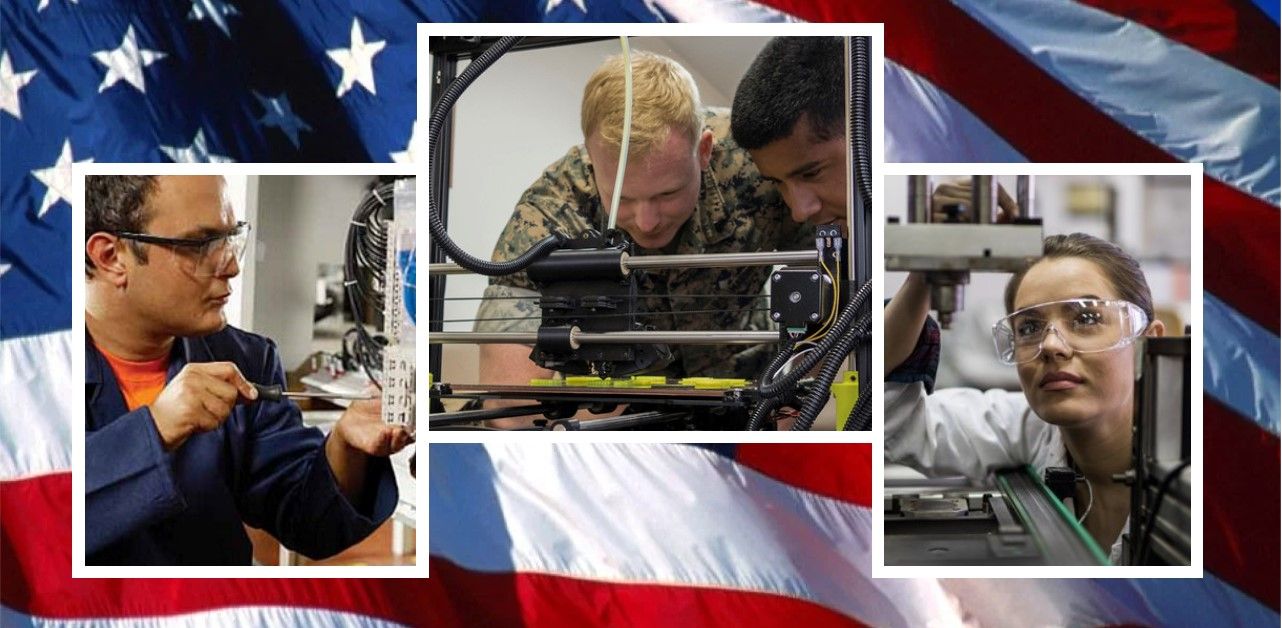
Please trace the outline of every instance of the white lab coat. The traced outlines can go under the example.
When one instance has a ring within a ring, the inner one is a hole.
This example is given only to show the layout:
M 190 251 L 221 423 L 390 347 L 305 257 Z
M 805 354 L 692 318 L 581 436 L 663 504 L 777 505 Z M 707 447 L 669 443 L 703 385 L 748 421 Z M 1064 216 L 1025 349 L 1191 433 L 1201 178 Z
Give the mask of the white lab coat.
M 886 382 L 884 386 L 885 402 L 884 442 L 887 461 L 908 465 L 930 477 L 961 475 L 978 484 L 991 483 L 992 474 L 999 469 L 1030 464 L 1040 476 L 1046 467 L 1068 466 L 1068 456 L 1058 428 L 1040 419 L 1031 409 L 1023 393 L 996 389 L 987 391 L 964 388 L 940 389 L 928 395 L 922 382 L 906 383 Z M 1121 534 L 1111 547 L 1110 560 L 1116 564 L 1121 558 Z M 1122 532 L 1130 527 L 1128 521 Z

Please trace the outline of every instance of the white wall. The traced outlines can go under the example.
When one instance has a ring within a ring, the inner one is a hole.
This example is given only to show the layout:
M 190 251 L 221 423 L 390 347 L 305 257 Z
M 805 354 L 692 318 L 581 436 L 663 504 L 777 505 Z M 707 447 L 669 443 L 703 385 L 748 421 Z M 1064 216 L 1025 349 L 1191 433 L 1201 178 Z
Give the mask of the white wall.
M 273 338 L 278 344 L 285 370 L 294 370 L 311 352 L 313 307 L 319 266 L 323 263 L 341 264 L 344 258 L 343 248 L 350 219 L 372 178 L 364 176 L 251 176 L 250 188 L 256 187 L 257 221 L 254 225 L 253 290 L 246 296 L 252 316 L 251 331 Z
M 252 237 L 247 246 L 245 261 L 240 264 L 241 273 L 229 282 L 232 293 L 224 310 L 229 325 L 244 328 L 251 324 L 252 316 L 245 294 L 253 289 L 253 267 L 249 262 L 252 258 Z M 240 175 L 224 176 L 225 185 L 224 194 L 238 220 L 248 221 L 252 226 L 256 221 L 255 206 L 249 199 L 247 176 Z
M 520 194 L 554 161 L 583 140 L 578 121 L 582 89 L 590 73 L 608 56 L 620 52 L 618 40 L 610 40 L 507 54 L 475 81 L 455 107 L 453 174 L 449 199 L 449 233 L 469 253 L 488 260 Z M 629 40 L 632 50 L 648 50 L 672 57 L 692 72 L 705 104 L 729 107 L 738 81 L 767 39 L 763 38 L 697 37 L 637 38 Z M 449 297 L 479 297 L 488 283 L 482 276 L 448 276 L 445 294 Z M 444 320 L 474 319 L 478 301 L 446 301 Z M 471 322 L 444 323 L 447 331 L 471 330 Z
M 1152 291 L 1155 309 L 1174 309 L 1186 323 L 1189 315 L 1189 232 L 1191 199 L 1187 177 L 1153 177 L 1134 175 L 1103 175 L 1092 177 L 1066 176 L 1036 176 L 1034 210 L 1043 218 L 1046 235 L 1082 232 L 1107 239 L 1110 229 L 1104 216 L 1074 215 L 1066 209 L 1069 187 L 1079 183 L 1103 183 L 1116 190 L 1114 241 L 1140 260 Z M 1005 314 L 1002 300 L 1009 273 L 973 273 L 966 289 L 964 309 L 955 316 L 952 329 L 943 331 L 943 350 L 938 378 L 938 386 L 1002 387 L 1018 391 L 1018 382 L 1013 369 L 996 361 L 990 330 L 992 323 Z M 885 177 L 886 215 L 907 219 L 907 179 L 903 176 Z M 901 287 L 907 273 L 887 272 L 885 294 L 889 298 Z M 996 178 L 1014 196 L 1015 176 Z

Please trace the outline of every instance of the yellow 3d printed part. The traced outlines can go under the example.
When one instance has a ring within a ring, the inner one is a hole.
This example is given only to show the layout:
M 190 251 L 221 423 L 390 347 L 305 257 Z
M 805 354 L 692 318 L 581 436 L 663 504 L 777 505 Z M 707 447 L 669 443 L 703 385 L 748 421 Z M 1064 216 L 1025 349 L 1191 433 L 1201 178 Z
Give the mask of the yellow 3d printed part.
M 628 381 L 627 387 L 638 388 L 650 388 L 654 386 L 661 386 L 666 385 L 668 379 L 664 376 L 631 376 Z
M 719 390 L 746 386 L 749 381 L 745 379 L 725 378 L 699 377 L 688 377 L 680 380 L 681 385 L 693 386 L 697 390 Z
M 841 381 L 834 382 L 831 387 L 831 392 L 836 401 L 837 430 L 844 430 L 845 423 L 849 418 L 858 398 L 858 372 L 847 370 Z
M 572 387 L 592 387 L 597 388 L 610 387 L 612 379 L 607 378 L 603 379 L 595 376 L 567 376 L 565 379 L 565 385 Z

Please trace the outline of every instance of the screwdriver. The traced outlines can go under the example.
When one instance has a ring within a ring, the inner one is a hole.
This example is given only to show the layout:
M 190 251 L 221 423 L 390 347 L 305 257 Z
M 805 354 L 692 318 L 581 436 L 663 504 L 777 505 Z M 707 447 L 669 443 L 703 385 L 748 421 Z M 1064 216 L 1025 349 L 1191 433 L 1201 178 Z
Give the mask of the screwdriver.
M 286 398 L 295 399 L 318 399 L 369 400 L 375 397 L 364 394 L 352 394 L 317 392 L 300 392 L 284 391 L 282 385 L 265 385 L 255 383 L 251 385 L 258 391 L 258 401 L 281 401 Z

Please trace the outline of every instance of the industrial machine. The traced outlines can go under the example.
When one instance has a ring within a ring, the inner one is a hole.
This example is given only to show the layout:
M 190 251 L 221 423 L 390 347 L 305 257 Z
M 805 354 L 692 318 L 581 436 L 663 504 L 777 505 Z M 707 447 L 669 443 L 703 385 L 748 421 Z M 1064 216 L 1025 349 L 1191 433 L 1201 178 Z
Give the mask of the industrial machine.
M 813 250 L 702 255 L 636 255 L 626 232 L 612 230 L 553 234 L 516 259 L 498 264 L 475 258 L 456 245 L 446 232 L 451 108 L 470 83 L 507 52 L 590 41 L 586 38 L 443 37 L 428 42 L 433 58 L 432 116 L 429 121 L 431 261 L 429 269 L 432 400 L 431 429 L 487 429 L 476 421 L 509 417 L 536 417 L 533 429 L 772 429 L 779 408 L 796 407 L 794 429 L 809 429 L 834 388 L 842 392 L 837 423 L 845 429 L 870 429 L 872 401 L 866 389 L 858 395 L 856 373 L 870 372 L 871 195 L 868 147 L 869 57 L 867 38 L 846 38 L 848 134 L 851 170 L 847 178 L 850 240 L 832 225 L 818 228 Z M 770 315 L 778 331 L 662 330 L 645 325 L 641 319 L 639 277 L 656 269 L 783 265 L 771 274 Z M 504 275 L 523 271 L 539 287 L 541 323 L 536 333 L 443 332 L 440 325 L 446 276 L 461 273 Z M 448 343 L 530 344 L 532 362 L 563 374 L 565 378 L 514 386 L 442 382 L 439 345 Z M 760 377 L 753 380 L 670 379 L 649 374 L 669 363 L 673 344 L 777 344 L 780 348 Z M 441 402 L 454 397 L 473 400 L 463 411 L 445 412 Z M 604 414 L 621 410 L 622 415 L 581 422 L 575 413 Z M 525 400 L 517 406 L 483 407 L 487 399 Z M 804 355 L 796 349 L 804 341 L 810 349 Z M 472 61 L 456 75 L 460 60 Z M 833 386 L 844 364 L 848 372 Z M 795 357 L 791 370 L 781 371 Z
M 931 290 L 931 307 L 941 328 L 949 329 L 954 313 L 963 309 L 965 288 L 972 272 L 1017 272 L 1031 258 L 1041 256 L 1043 233 L 1040 219 L 1033 215 L 1034 179 L 1028 175 L 1017 176 L 1016 215 L 1005 215 L 998 210 L 998 187 L 991 175 L 972 176 L 970 205 L 944 206 L 939 213 L 932 210 L 931 199 L 933 190 L 931 177 L 923 175 L 909 175 L 908 220 L 905 224 L 893 220 L 886 225 L 885 238 L 886 271 L 922 271 Z
M 405 178 L 378 185 L 367 194 L 353 215 L 347 235 L 344 274 L 347 302 L 354 322 L 354 339 L 352 353 L 366 375 L 382 392 L 382 417 L 385 423 L 405 426 L 412 434 L 415 429 L 415 277 L 416 271 L 415 208 L 415 178 Z
M 1137 351 L 1138 367 L 1137 399 L 1132 446 L 1135 464 L 1132 470 L 1116 479 L 1132 486 L 1130 531 L 1123 536 L 1123 556 L 1126 564 L 1143 565 L 1189 565 L 1191 556 L 1191 523 L 1195 514 L 1192 508 L 1191 386 L 1190 382 L 1191 338 L 1187 335 L 1174 337 L 1144 338 L 1142 351 Z
M 888 483 L 885 496 L 884 555 L 886 565 L 1107 565 L 1108 557 L 1060 500 L 1031 467 L 996 473 L 996 488 L 980 489 L 949 481 L 940 481 Z

